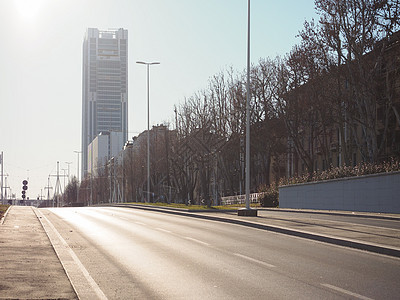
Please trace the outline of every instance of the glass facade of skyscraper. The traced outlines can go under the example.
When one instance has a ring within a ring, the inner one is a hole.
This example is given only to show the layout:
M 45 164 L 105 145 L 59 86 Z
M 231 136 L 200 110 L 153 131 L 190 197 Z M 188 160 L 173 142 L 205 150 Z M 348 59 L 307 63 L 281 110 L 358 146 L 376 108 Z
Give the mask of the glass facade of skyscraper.
M 123 145 L 128 136 L 127 111 L 128 90 L 127 89 L 127 62 L 128 32 L 124 29 L 101 31 L 95 28 L 89 28 L 86 33 L 83 45 L 83 96 L 82 107 L 82 178 L 87 174 L 88 166 L 88 146 L 99 133 L 104 132 L 121 132 L 121 144 Z

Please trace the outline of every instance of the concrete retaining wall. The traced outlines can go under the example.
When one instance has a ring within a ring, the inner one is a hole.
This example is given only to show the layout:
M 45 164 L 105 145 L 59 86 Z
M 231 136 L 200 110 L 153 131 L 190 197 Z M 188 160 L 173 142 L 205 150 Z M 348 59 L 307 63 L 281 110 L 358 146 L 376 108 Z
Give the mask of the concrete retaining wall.
M 378 174 L 332 180 L 312 183 L 308 183 L 279 187 L 279 208 L 290 208 L 328 210 L 360 211 L 369 212 L 400 213 L 400 172 Z

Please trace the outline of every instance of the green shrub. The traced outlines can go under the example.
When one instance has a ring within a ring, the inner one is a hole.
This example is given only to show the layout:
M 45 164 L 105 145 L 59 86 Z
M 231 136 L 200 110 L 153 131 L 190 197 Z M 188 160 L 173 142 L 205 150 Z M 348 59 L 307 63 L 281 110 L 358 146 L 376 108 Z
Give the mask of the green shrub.
M 350 177 L 360 176 L 372 174 L 386 173 L 400 171 L 400 160 L 392 158 L 391 160 L 383 162 L 379 164 L 363 163 L 353 167 L 345 166 L 337 167 L 333 167 L 325 171 L 319 172 L 320 173 L 315 172 L 311 174 L 307 173 L 302 175 L 289 178 L 281 178 L 278 183 L 273 183 L 270 185 L 261 185 L 258 190 L 260 194 L 258 201 L 262 207 L 279 207 L 279 188 L 280 186 L 327 180 Z
M 274 183 L 268 186 L 261 186 L 259 190 L 261 194 L 259 197 L 260 206 L 263 207 L 278 207 L 279 205 L 279 193 L 278 184 Z
M 295 184 L 319 181 L 335 179 L 360 176 L 372 174 L 387 173 L 391 172 L 400 171 L 400 160 L 393 158 L 388 161 L 383 162 L 379 164 L 366 163 L 362 163 L 354 167 L 345 166 L 337 167 L 333 167 L 327 170 L 320 172 L 315 172 L 311 174 L 307 173 L 300 176 L 296 176 L 291 178 L 281 178 L 279 182 L 279 186 Z

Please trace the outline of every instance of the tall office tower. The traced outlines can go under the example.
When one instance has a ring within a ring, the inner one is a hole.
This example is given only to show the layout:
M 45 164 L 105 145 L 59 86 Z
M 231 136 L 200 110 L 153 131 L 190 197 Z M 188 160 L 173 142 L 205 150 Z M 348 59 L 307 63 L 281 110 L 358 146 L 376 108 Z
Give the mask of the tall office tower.
M 128 31 L 124 29 L 101 31 L 95 28 L 88 28 L 84 38 L 83 49 L 83 67 L 82 112 L 82 169 L 81 178 L 87 175 L 88 167 L 88 146 L 98 134 L 106 132 L 119 132 L 122 140 L 120 142 L 123 146 L 128 137 L 127 107 L 128 95 L 127 78 L 128 58 L 127 54 L 128 40 Z

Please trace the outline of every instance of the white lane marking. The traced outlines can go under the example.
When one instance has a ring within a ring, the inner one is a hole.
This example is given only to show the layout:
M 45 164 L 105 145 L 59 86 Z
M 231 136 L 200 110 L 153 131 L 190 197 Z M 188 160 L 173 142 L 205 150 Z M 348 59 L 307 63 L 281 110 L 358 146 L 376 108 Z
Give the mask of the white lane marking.
M 344 294 L 349 295 L 358 299 L 369 300 L 373 300 L 373 299 L 356 293 L 340 288 L 329 284 L 323 283 L 321 283 L 321 285 L 330 289 L 340 292 Z
M 124 217 L 118 217 L 121 219 L 127 221 L 129 221 L 129 219 Z
M 146 226 L 148 226 L 146 224 L 141 222 L 135 221 L 134 223 L 139 225 Z
M 161 228 L 155 228 L 156 230 L 168 233 L 173 233 L 171 231 Z
M 258 260 L 244 255 L 238 253 L 234 253 L 234 255 L 250 261 L 263 265 L 270 268 L 275 268 L 276 266 L 265 262 L 263 261 Z
M 184 237 L 185 239 L 190 240 L 195 242 L 206 246 L 210 246 L 211 245 L 207 243 L 190 237 Z
M 72 276 L 72 272 L 69 272 L 67 265 L 60 259 L 61 251 L 67 251 L 70 256 L 73 260 L 78 268 L 82 273 L 88 282 L 92 289 L 99 299 L 105 300 L 109 299 L 106 296 L 91 276 L 74 252 L 67 243 L 62 237 L 54 226 L 47 218 L 47 217 L 38 210 L 36 211 L 46 223 L 50 228 L 59 240 L 61 242 L 62 246 L 52 243 L 55 250 L 61 262 L 66 270 L 68 277 Z M 80 299 L 85 299 L 88 297 L 85 297 L 88 291 L 82 291 L 78 289 L 76 292 Z M 51 241 L 49 229 L 47 226 L 43 226 Z M 72 285 L 76 288 L 81 285 L 79 283 Z M 70 278 L 71 283 L 74 283 L 72 278 Z M 41 224 L 44 225 L 44 223 Z

